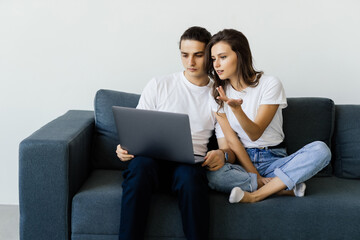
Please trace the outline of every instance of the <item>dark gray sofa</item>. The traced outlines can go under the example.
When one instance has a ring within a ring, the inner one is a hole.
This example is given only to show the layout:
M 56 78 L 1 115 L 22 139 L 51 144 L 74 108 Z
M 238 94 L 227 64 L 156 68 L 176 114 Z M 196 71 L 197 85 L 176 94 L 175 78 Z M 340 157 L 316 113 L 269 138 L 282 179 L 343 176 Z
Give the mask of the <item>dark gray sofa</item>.
M 120 211 L 122 171 L 127 166 L 116 158 L 115 151 L 117 140 L 111 109 L 113 105 L 136 107 L 140 95 L 100 89 L 95 96 L 95 111 L 84 111 L 72 110 L 44 126 L 20 143 L 19 154 L 20 240 L 54 240 L 61 239 L 114 240 L 118 238 Z M 261 202 L 252 204 L 228 204 L 228 195 L 212 191 L 210 198 L 210 239 L 360 239 L 360 105 L 334 105 L 332 100 L 324 98 L 288 98 L 288 107 L 283 111 L 284 119 L 285 143 L 290 154 L 313 140 L 322 140 L 331 147 L 333 158 L 331 164 L 307 183 L 306 197 L 302 198 L 273 196 Z M 152 206 L 148 222 L 147 239 L 184 239 L 176 197 L 162 193 L 156 193 L 151 200 Z M 216 141 L 212 138 L 209 148 L 216 148 Z

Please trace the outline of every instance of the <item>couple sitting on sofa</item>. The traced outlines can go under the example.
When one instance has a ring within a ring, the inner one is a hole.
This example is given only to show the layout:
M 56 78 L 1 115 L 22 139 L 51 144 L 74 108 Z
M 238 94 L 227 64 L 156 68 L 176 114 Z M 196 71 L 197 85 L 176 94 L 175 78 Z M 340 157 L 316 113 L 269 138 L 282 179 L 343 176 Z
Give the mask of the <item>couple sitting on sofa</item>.
M 304 196 L 306 186 L 304 182 L 321 170 L 330 162 L 331 152 L 325 143 L 319 141 L 308 144 L 290 156 L 286 155 L 286 150 L 282 144 L 284 137 L 282 126 L 282 109 L 287 106 L 285 93 L 280 80 L 254 70 L 249 44 L 245 36 L 236 30 L 226 29 L 212 36 L 206 29 L 199 27 L 191 27 L 181 36 L 179 45 L 184 71 L 159 78 L 152 79 L 143 91 L 137 108 L 189 114 L 194 153 L 205 157 L 203 163 L 191 165 L 158 160 L 141 156 L 135 157 L 118 146 L 116 152 L 121 161 L 130 161 L 128 167 L 123 174 L 124 178 L 121 208 L 120 239 L 142 239 L 144 235 L 152 191 L 166 189 L 177 195 L 182 218 L 183 229 L 187 239 L 208 239 L 209 221 L 208 187 L 230 194 L 229 199 L 231 203 L 260 201 L 273 194 L 299 196 Z M 207 144 L 215 128 L 219 149 L 207 152 Z M 234 164 L 237 160 L 241 164 Z

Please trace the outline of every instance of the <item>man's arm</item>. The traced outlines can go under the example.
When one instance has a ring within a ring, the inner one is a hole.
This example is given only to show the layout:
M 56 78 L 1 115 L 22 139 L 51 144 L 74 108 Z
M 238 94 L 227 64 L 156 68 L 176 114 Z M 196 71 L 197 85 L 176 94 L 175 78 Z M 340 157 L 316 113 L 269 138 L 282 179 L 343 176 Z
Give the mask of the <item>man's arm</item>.
M 226 162 L 233 163 L 235 163 L 236 159 L 236 157 L 234 153 L 228 146 L 225 138 L 217 138 L 219 149 L 215 150 L 209 151 L 205 157 L 205 160 L 202 165 L 204 168 L 205 166 L 211 171 L 215 171 L 219 169 L 224 166 Z M 225 155 L 227 155 L 227 161 L 225 156 Z

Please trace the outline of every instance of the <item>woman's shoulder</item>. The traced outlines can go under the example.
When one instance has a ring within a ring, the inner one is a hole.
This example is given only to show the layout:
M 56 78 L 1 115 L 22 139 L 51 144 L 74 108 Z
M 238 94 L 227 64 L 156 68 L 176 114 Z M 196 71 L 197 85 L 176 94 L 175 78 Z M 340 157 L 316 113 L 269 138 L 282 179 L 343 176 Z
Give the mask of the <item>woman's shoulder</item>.
M 281 82 L 277 77 L 271 75 L 267 75 L 263 74 L 259 80 L 259 84 L 267 84 L 276 83 L 274 84 L 278 83 L 282 83 Z
M 269 75 L 265 75 L 263 74 L 259 80 L 259 82 L 258 87 L 262 89 L 270 89 L 275 87 L 279 88 L 283 88 L 282 83 L 277 77 Z

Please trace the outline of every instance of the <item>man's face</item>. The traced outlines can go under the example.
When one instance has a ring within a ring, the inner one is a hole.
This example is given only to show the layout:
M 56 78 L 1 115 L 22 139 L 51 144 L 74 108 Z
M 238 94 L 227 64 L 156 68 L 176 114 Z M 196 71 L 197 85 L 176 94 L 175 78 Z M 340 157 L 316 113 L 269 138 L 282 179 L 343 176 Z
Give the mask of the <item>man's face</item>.
M 182 63 L 184 67 L 186 76 L 196 78 L 203 77 L 206 75 L 204 62 L 205 48 L 205 43 L 199 41 L 193 40 L 182 40 L 180 46 L 182 47 L 180 47 Z

